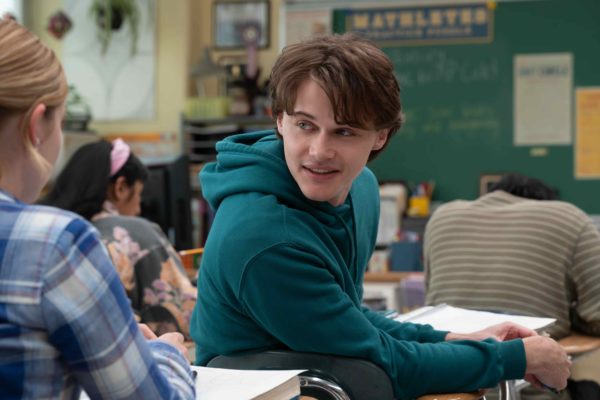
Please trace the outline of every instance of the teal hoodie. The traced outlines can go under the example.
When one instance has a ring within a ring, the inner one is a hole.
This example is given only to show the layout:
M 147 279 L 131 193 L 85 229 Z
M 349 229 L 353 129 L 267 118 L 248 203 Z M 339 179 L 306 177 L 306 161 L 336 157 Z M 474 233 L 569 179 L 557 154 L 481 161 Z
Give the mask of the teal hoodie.
M 202 193 L 216 213 L 205 247 L 198 282 L 198 298 L 191 322 L 191 334 L 197 346 L 197 364 L 204 365 L 216 355 L 273 348 L 287 348 L 298 351 L 334 354 L 370 360 L 383 368 L 391 378 L 397 397 L 408 399 L 427 393 L 453 392 L 491 387 L 501 380 L 523 377 L 526 363 L 522 340 L 499 342 L 492 340 L 443 342 L 447 332 L 433 330 L 430 326 L 396 322 L 361 307 L 363 274 L 375 244 L 379 210 L 378 184 L 374 176 L 366 167 L 355 180 L 345 203 L 337 207 L 325 202 L 316 202 L 305 198 L 286 167 L 282 143 L 271 130 L 232 136 L 217 144 L 217 161 L 205 166 L 200 175 Z

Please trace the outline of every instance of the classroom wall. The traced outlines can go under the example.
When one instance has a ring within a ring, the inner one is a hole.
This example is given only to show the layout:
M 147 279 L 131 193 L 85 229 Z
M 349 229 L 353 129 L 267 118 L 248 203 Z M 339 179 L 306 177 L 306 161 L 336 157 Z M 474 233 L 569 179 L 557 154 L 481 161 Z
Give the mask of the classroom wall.
M 180 117 L 186 97 L 196 95 L 195 85 L 189 74 L 193 64 L 199 61 L 205 47 L 212 47 L 213 13 L 213 0 L 157 0 L 156 64 L 156 116 L 153 120 L 141 121 L 92 122 L 90 128 L 102 134 L 118 132 L 174 132 L 179 133 Z M 46 26 L 49 17 L 63 6 L 63 0 L 28 0 L 24 2 L 26 23 L 32 30 L 60 56 L 61 52 L 61 42 L 47 33 Z M 270 47 L 259 51 L 258 60 L 261 71 L 260 83 L 266 79 L 279 52 L 279 9 L 284 0 L 271 0 L 270 29 Z M 211 51 L 213 61 L 223 57 L 246 57 L 243 50 Z M 218 85 L 214 82 L 208 82 L 207 96 L 218 95 Z
M 179 120 L 186 96 L 190 63 L 189 47 L 193 37 L 190 35 L 191 25 L 198 22 L 191 11 L 193 3 L 204 3 L 193 0 L 157 0 L 156 9 L 156 95 L 155 118 L 151 120 L 136 120 L 105 122 L 92 121 L 90 128 L 102 134 L 117 132 L 122 133 L 131 132 L 135 133 L 154 132 L 179 132 Z M 56 11 L 64 7 L 62 0 L 28 0 L 24 2 L 26 23 L 46 43 L 57 52 L 60 58 L 61 52 L 61 42 L 48 34 L 46 30 L 46 25 L 49 17 Z
M 517 172 L 541 179 L 559 190 L 561 199 L 572 203 L 592 214 L 600 214 L 600 178 L 575 177 L 576 117 L 581 108 L 576 107 L 575 92 L 577 88 L 600 87 L 599 25 L 596 17 L 600 11 L 600 3 L 594 0 L 578 0 L 577 6 L 558 0 L 538 1 L 504 1 L 493 5 L 493 35 L 491 40 L 473 42 L 456 40 L 443 43 L 439 41 L 402 43 L 379 43 L 393 61 L 400 83 L 406 122 L 383 154 L 370 165 L 379 180 L 403 180 L 414 183 L 432 180 L 436 182 L 434 200 L 474 199 L 479 196 L 481 176 Z M 542 99 L 535 98 L 518 106 L 514 85 L 515 80 L 515 57 L 536 55 L 548 58 L 549 54 L 572 57 L 572 86 L 563 91 L 556 86 Z M 555 126 L 548 126 L 547 119 L 566 111 L 572 117 L 559 120 L 566 125 L 559 132 L 568 134 L 566 141 L 554 145 L 549 139 L 534 145 L 515 145 L 515 122 L 518 112 L 531 112 L 536 120 L 546 124 L 545 130 L 554 134 Z M 339 33 L 345 31 L 348 11 L 342 10 L 335 13 L 334 25 Z M 371 5 L 361 5 L 373 9 Z
M 416 132 L 429 123 L 426 112 L 419 113 L 437 101 L 454 102 L 459 105 L 466 100 L 461 97 L 464 93 L 477 94 L 476 90 L 463 90 L 458 86 L 449 90 L 429 87 L 419 95 L 418 88 L 404 86 L 403 99 L 408 119 L 400 134 L 394 139 L 388 151 L 370 165 L 380 180 L 404 179 L 413 182 L 432 179 L 437 181 L 436 200 L 448 201 L 457 198 L 473 199 L 478 196 L 480 175 L 515 171 L 531 174 L 558 186 L 565 200 L 572 202 L 590 213 L 600 213 L 600 180 L 578 180 L 573 177 L 573 146 L 542 146 L 542 156 L 532 151 L 532 146 L 514 147 L 512 137 L 512 105 L 504 100 L 511 97 L 511 77 L 503 74 L 511 73 L 512 55 L 516 52 L 575 51 L 575 85 L 600 85 L 600 75 L 594 76 L 598 59 L 594 41 L 600 34 L 597 28 L 578 26 L 578 18 L 586 15 L 585 5 L 567 13 L 569 6 L 565 4 L 565 15 L 572 25 L 566 29 L 559 29 L 545 34 L 535 29 L 528 34 L 529 26 L 512 28 L 510 23 L 497 22 L 497 29 L 502 30 L 490 46 L 445 46 L 440 52 L 466 61 L 477 60 L 479 52 L 484 52 L 483 58 L 502 57 L 499 83 L 489 83 L 488 98 L 482 103 L 496 110 L 492 119 L 497 129 L 488 136 L 468 132 L 442 136 L 438 133 Z M 103 134 L 118 132 L 179 132 L 179 119 L 186 97 L 196 94 L 194 83 L 188 74 L 194 63 L 198 62 L 205 47 L 212 47 L 213 15 L 214 0 L 157 0 L 156 117 L 149 121 L 92 122 L 91 128 Z M 60 55 L 60 42 L 47 34 L 45 28 L 48 17 L 62 6 L 62 0 L 29 0 L 25 2 L 27 23 Z M 270 25 L 270 46 L 258 53 L 262 82 L 266 79 L 280 49 L 280 12 L 286 0 L 271 0 Z M 410 1 L 380 2 L 325 0 L 297 2 L 307 8 L 329 6 L 336 9 L 357 7 L 396 6 L 408 5 Z M 506 1 L 498 3 L 498 14 L 502 15 L 504 9 L 513 9 L 521 4 L 527 8 L 559 3 L 546 1 Z M 245 57 L 244 50 L 214 51 L 210 52 L 214 61 L 224 57 Z M 573 31 L 587 31 L 591 33 L 582 40 L 569 39 Z M 402 57 L 407 48 L 389 49 L 385 50 L 394 58 Z M 209 83 L 207 95 L 218 95 L 216 80 Z M 430 47 L 413 46 L 410 51 L 418 53 L 437 49 Z M 398 65 L 400 76 L 406 70 L 406 66 Z M 538 12 L 537 19 L 542 21 L 546 18 Z M 584 4 L 591 8 L 592 1 L 585 0 Z M 431 92 L 448 95 L 431 96 Z M 596 11 L 599 4 L 593 3 Z M 520 35 L 528 40 L 520 40 Z
M 201 1 L 192 1 L 190 13 L 194 22 L 192 25 L 190 34 L 192 38 L 189 48 L 189 56 L 193 63 L 199 62 L 202 52 L 205 47 L 212 47 L 213 17 L 213 8 L 214 0 L 203 0 Z M 258 62 L 261 69 L 261 75 L 259 79 L 261 83 L 266 79 L 279 53 L 279 11 L 285 0 L 270 0 L 270 47 L 258 51 Z M 212 60 L 216 62 L 221 58 L 230 56 L 243 58 L 245 55 L 245 50 L 231 50 L 223 51 L 211 50 Z M 219 94 L 216 81 L 209 81 L 207 85 L 207 95 L 212 96 Z M 188 93 L 195 94 L 195 89 L 191 81 L 188 86 Z

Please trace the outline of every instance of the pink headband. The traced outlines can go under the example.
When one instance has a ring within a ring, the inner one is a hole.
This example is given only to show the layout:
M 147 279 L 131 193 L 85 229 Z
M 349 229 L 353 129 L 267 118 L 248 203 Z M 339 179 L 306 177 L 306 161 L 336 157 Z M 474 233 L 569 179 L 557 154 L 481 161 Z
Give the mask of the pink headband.
M 123 166 L 126 162 L 130 155 L 130 147 L 121 139 L 119 138 L 112 141 L 111 160 L 111 166 L 110 177 L 114 176 Z

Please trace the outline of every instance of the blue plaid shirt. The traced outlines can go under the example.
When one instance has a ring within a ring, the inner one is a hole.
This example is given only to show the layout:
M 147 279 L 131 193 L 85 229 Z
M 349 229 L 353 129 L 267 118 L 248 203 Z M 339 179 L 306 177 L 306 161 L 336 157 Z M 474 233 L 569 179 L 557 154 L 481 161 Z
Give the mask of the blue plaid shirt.
M 135 322 L 126 294 L 95 229 L 87 222 L 73 214 L 53 208 L 24 204 L 5 192 L 0 191 L 0 399 L 78 398 L 82 387 L 93 398 L 123 399 L 127 398 L 154 399 L 195 398 L 194 385 L 188 363 L 176 349 L 165 342 L 145 340 Z

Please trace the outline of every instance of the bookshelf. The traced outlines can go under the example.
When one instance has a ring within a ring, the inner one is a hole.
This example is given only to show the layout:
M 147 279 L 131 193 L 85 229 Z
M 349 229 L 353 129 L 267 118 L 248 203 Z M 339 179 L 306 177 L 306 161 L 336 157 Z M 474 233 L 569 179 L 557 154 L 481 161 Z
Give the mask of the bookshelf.
M 180 121 L 180 126 L 182 149 L 182 153 L 187 155 L 189 159 L 190 186 L 191 190 L 192 226 L 194 247 L 200 247 L 204 245 L 212 219 L 212 213 L 208 205 L 202 196 L 198 175 L 205 163 L 216 160 L 216 153 L 215 146 L 217 142 L 231 135 L 245 132 L 269 129 L 275 127 L 275 123 L 269 116 L 233 116 L 222 118 L 187 118 L 182 114 Z

